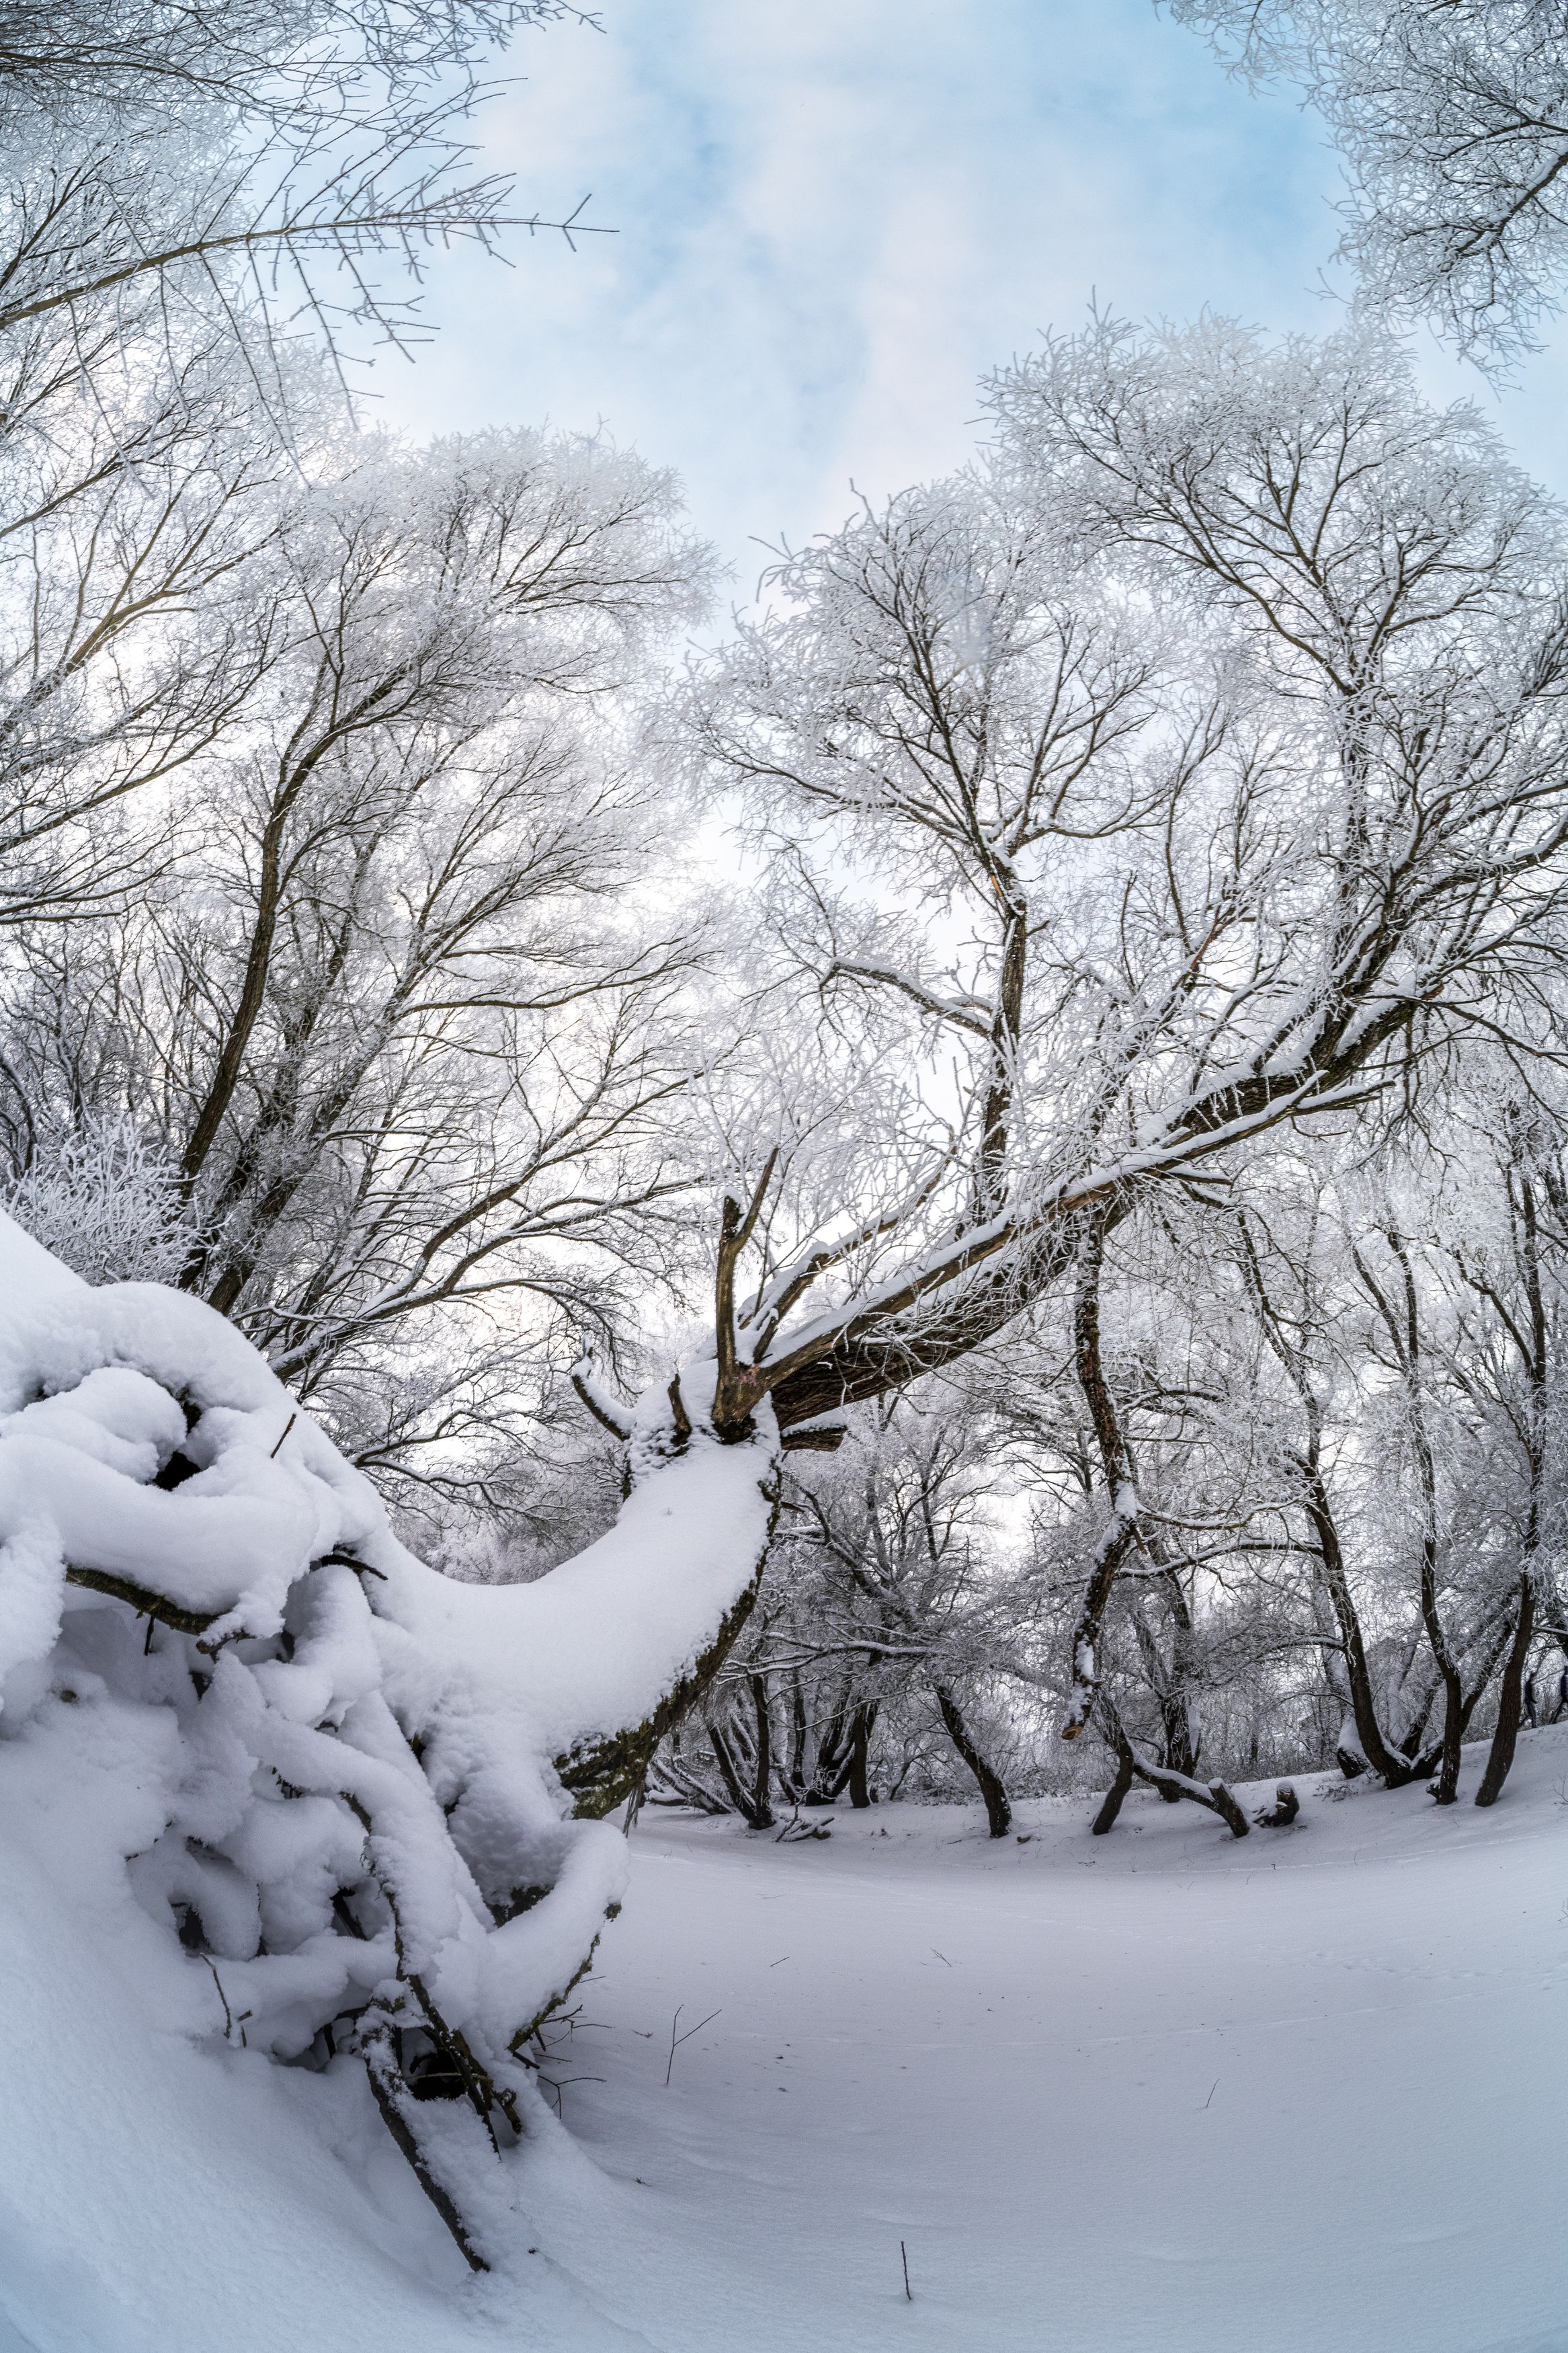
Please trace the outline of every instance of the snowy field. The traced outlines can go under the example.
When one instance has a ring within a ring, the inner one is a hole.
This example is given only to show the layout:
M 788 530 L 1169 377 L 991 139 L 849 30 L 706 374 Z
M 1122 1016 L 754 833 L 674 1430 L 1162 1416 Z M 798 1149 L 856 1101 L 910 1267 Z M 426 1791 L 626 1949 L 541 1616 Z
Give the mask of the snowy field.
M 59 1709 L 0 1752 L 6 2125 L 0 2154 L 0 2353 L 438 2353 L 508 2345 L 578 2353 L 879 2353 L 888 2347 L 1112 2353 L 1549 2353 L 1568 2346 L 1568 1728 L 1527 1736 L 1504 1801 L 1493 1813 L 1303 1779 L 1300 1823 L 1236 1844 L 1207 1814 L 1135 1797 L 1112 1838 L 1090 1841 L 1085 1806 L 1023 1805 L 1016 1840 L 992 1847 L 969 1811 L 895 1807 L 837 1818 L 831 1841 L 782 1846 L 724 1824 L 645 1814 L 626 1913 L 605 1939 L 561 2068 L 570 2138 L 552 2124 L 510 2162 L 485 2213 L 494 2274 L 470 2282 L 375 2121 L 357 2068 L 323 2079 L 191 2041 L 215 2010 L 205 1969 L 175 1960 L 131 1901 L 87 1895 L 134 1797 L 100 1737 L 101 1801 L 91 1835 L 48 1804 Z

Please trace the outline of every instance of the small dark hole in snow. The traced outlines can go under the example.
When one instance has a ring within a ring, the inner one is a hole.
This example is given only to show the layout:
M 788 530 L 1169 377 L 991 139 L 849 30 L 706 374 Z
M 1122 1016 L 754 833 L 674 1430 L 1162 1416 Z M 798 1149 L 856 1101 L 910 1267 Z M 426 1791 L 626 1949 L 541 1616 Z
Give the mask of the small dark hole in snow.
M 413 2062 L 408 2070 L 409 2087 L 415 2098 L 421 2101 L 457 2100 L 465 2096 L 466 2088 L 461 2073 L 454 2062 L 442 2053 L 434 2053 L 426 2058 Z

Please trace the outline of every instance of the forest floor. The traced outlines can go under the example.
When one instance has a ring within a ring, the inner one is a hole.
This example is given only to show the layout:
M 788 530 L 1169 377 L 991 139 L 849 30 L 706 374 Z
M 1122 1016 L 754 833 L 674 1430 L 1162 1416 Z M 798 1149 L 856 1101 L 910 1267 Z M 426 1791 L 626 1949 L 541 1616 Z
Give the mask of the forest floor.
M 1513 1780 L 1491 1813 L 1302 1776 L 1300 1822 L 1236 1842 L 1209 1814 L 1135 1796 L 1110 1838 L 1090 1840 L 1087 1804 L 1026 1803 L 1006 1842 L 987 1841 L 977 1810 L 897 1806 L 835 1816 L 830 1840 L 782 1845 L 728 1823 L 644 1813 L 627 1900 L 558 2056 L 565 2118 L 516 2154 L 489 2223 L 497 2273 L 470 2282 L 374 2120 L 357 2069 L 323 2078 L 196 2046 L 164 2016 L 174 1993 L 133 1905 L 90 1898 L 89 1838 L 47 1810 L 0 1754 L 0 2353 L 452 2353 L 507 2346 L 584 2353 L 877 2353 L 892 2347 L 967 2353 L 1568 2353 L 1568 1726 L 1524 1736 Z

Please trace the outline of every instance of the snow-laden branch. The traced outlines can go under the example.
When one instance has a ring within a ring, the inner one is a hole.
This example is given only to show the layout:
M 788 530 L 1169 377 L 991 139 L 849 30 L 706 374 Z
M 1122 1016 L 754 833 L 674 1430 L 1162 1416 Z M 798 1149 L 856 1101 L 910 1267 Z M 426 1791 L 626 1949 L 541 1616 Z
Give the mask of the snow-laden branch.
M 701 1378 L 688 1377 L 683 1439 L 658 1389 L 628 1414 L 633 1485 L 615 1527 L 574 1559 L 530 1585 L 461 1585 L 426 1567 L 395 1540 L 379 1500 L 232 1325 L 200 1302 L 153 1284 L 88 1286 L 0 1216 L 0 1706 L 16 1725 L 64 1690 L 82 1713 L 128 1711 L 163 1725 L 164 1828 L 131 1867 L 142 1897 L 196 1954 L 221 1961 L 224 1993 L 250 2045 L 292 2058 L 321 2045 L 359 2049 L 419 2150 L 407 2080 L 423 2050 L 457 2053 L 489 2130 L 502 2131 L 527 2088 L 518 2054 L 581 1973 L 625 1886 L 624 1841 L 602 1818 L 640 1782 L 661 1734 L 707 1685 L 748 1609 L 773 1524 L 775 1447 L 763 1421 L 748 1441 L 724 1444 L 705 1414 Z

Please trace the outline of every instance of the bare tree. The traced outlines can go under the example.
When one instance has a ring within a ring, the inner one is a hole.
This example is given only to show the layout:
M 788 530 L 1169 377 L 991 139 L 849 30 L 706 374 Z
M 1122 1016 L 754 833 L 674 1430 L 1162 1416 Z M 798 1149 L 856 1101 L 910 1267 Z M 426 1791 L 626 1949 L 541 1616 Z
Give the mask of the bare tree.
M 1396 315 L 1427 317 L 1464 352 L 1488 364 L 1534 347 L 1538 327 L 1560 309 L 1568 232 L 1562 186 L 1568 160 L 1568 40 L 1560 9 L 1542 0 L 1169 0 L 1173 16 L 1203 31 L 1248 79 L 1292 81 L 1325 118 L 1351 183 L 1342 253 L 1359 267 L 1370 298 Z
M 1133 725 L 1154 667 L 1131 663 L 1132 684 L 1055 810 L 1053 891 L 1031 903 L 1001 1162 L 995 1158 L 996 1043 L 976 1014 L 973 1051 L 933 1094 L 927 1184 L 828 1245 L 787 1240 L 800 1149 L 725 1212 L 710 1409 L 721 1430 L 771 1402 L 788 1444 L 827 1444 L 841 1409 L 957 1360 L 1046 1294 L 1075 1261 L 1087 1220 L 1103 1239 L 1165 1187 L 1201 1201 L 1269 1131 L 1425 1084 L 1467 1037 L 1523 1038 L 1536 975 L 1553 947 L 1561 849 L 1562 624 L 1549 512 L 1468 410 L 1427 410 L 1388 341 L 1361 331 L 1270 349 L 1221 324 L 1146 339 L 1103 321 L 996 382 L 1001 440 L 987 480 L 856 524 L 778 575 L 784 601 L 704 683 L 695 719 L 710 767 L 764 801 L 780 865 L 781 956 L 822 993 L 826 1054 L 849 1026 L 844 992 L 874 1008 L 884 1050 L 903 1018 L 906 1054 L 994 1003 L 971 976 L 862 947 L 895 918 L 829 898 L 806 854 L 825 827 L 872 871 L 925 893 L 922 940 L 938 942 L 968 866 L 947 868 L 946 806 L 977 807 L 1009 743 L 1026 776 L 1059 696 L 1060 665 L 1039 666 L 1038 576 L 997 560 L 1007 595 L 974 586 L 1015 507 L 1052 512 L 1052 547 L 1089 548 L 1158 617 L 1166 717 Z M 1349 1596 L 1325 1489 L 1312 1534 L 1336 1607 Z M 1417 1746 L 1395 1759 L 1360 1681 L 1365 1736 L 1393 1778 L 1432 1768 Z M 765 1254 L 759 1287 L 741 1304 L 731 1268 L 754 1235 Z M 1002 973 L 1006 923 L 979 946 L 980 972 Z M 1014 698 L 1012 733 L 992 705 L 994 669 Z M 798 1304 L 817 1282 L 840 1295 L 809 1317 Z M 1472 1638 L 1485 1686 L 1491 1620 Z M 1359 1635 L 1342 1612 L 1339 1634 L 1353 1667 Z M 1083 863 L 1068 862 L 1075 792 Z
M 1203 642 L 1188 644 L 1205 725 L 1151 754 L 1163 785 L 1115 856 L 1100 841 L 1085 871 L 1063 871 L 1026 1031 L 1035 1063 L 1012 1114 L 1015 1160 L 1003 1207 L 977 1223 L 949 1138 L 984 1136 L 990 1056 L 961 1076 L 956 1115 L 931 1121 L 931 1182 L 913 1208 L 857 1222 L 838 1241 L 788 1250 L 764 1228 L 764 1279 L 748 1304 L 728 1309 L 730 1266 L 763 1202 L 727 1227 L 717 1368 L 721 1421 L 771 1397 L 786 1430 L 950 1361 L 997 1330 L 1070 1265 L 1084 1210 L 1120 1217 L 1147 1186 L 1202 1183 L 1205 1165 L 1280 1124 L 1350 1106 L 1481 1018 L 1495 1020 L 1551 919 L 1568 822 L 1560 801 L 1564 638 L 1550 557 L 1552 515 L 1467 410 L 1434 415 L 1415 396 L 1403 358 L 1384 343 L 1355 335 L 1270 351 L 1217 326 L 1160 344 L 1103 324 L 998 382 L 995 397 L 1016 479 L 1142 579 L 1187 601 Z M 797 649 L 820 643 L 831 683 L 835 596 L 784 613 L 719 673 L 701 736 L 721 774 L 790 780 L 784 744 L 838 758 L 836 703 Z M 801 1316 L 805 1291 L 842 1269 L 852 1289 L 842 1305 Z
M 410 277 L 431 241 L 494 235 L 511 206 L 500 183 L 463 181 L 463 137 L 488 49 L 521 27 L 569 13 L 551 0 L 389 0 L 351 13 L 326 0 L 239 0 L 236 7 L 49 9 L 15 0 L 0 15 L 0 922 L 61 923 L 138 887 L 167 844 L 159 789 L 208 749 L 246 707 L 280 648 L 261 610 L 268 593 L 253 562 L 304 471 L 342 470 L 346 410 L 340 373 L 356 325 L 399 336 L 408 332 Z
M 393 0 L 352 12 L 329 0 L 260 0 L 174 11 L 139 5 L 58 10 L 10 0 L 0 22 L 0 109 L 8 167 L 0 189 L 0 338 L 58 319 L 93 342 L 110 318 L 155 339 L 184 310 L 224 320 L 258 379 L 279 390 L 273 345 L 301 307 L 331 344 L 352 322 L 399 337 L 411 323 L 407 300 L 377 283 L 376 263 L 385 256 L 416 276 L 423 248 L 468 236 L 489 244 L 504 226 L 541 226 L 513 213 L 509 183 L 493 175 L 464 181 L 464 127 L 477 101 L 485 51 L 523 26 L 576 13 L 552 0 Z
M 17 1135 L 67 1138 L 131 1117 L 167 1149 L 188 1225 L 183 1282 L 243 1321 L 280 1370 L 357 1419 L 391 1344 L 406 1350 L 438 1314 L 468 1326 L 469 1370 L 428 1401 L 447 1428 L 458 1397 L 500 1398 L 481 1361 L 537 1400 L 542 1330 L 614 1338 L 618 1285 L 664 1271 L 691 1176 L 671 1103 L 703 1056 L 682 991 L 695 952 L 687 923 L 650 893 L 657 804 L 633 769 L 621 702 L 651 637 L 700 600 L 704 559 L 674 524 L 668 480 L 605 446 L 519 433 L 440 446 L 422 459 L 362 446 L 345 476 L 293 498 L 258 553 L 224 670 L 226 724 L 188 744 L 180 790 L 160 797 L 166 842 L 159 880 L 97 927 L 26 928 L 11 992 L 8 1085 Z M 413 1387 L 354 1433 L 355 1451 L 384 1471 L 419 1460 L 427 1438 L 405 1412 Z M 540 1312 L 522 1356 L 514 1305 Z
M 999 1630 L 993 1584 L 994 1537 L 987 1529 L 987 1501 L 997 1473 L 982 1416 L 968 1398 L 886 1400 L 840 1466 L 797 1482 L 799 1515 L 783 1549 L 805 1548 L 818 1574 L 805 1573 L 805 1621 L 816 1625 L 816 1645 L 799 1620 L 795 1642 L 809 1657 L 814 1647 L 865 1662 L 860 1679 L 843 1678 L 829 1721 L 829 1753 L 845 1786 L 857 1767 L 865 1778 L 865 1754 L 879 1710 L 909 1696 L 911 1684 L 931 1696 L 946 1737 L 978 1788 L 993 1839 L 1007 1833 L 1013 1815 L 1005 1781 L 987 1748 L 969 1696 L 994 1677 Z

